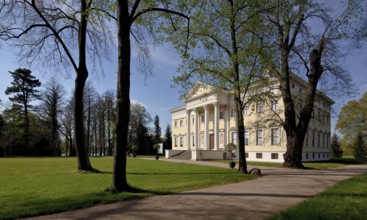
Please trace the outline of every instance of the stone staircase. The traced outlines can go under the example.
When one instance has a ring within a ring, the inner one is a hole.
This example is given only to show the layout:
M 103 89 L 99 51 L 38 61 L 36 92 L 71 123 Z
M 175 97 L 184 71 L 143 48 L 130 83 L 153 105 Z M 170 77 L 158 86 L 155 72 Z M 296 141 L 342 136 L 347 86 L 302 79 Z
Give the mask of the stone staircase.
M 171 157 L 170 159 L 174 159 L 185 160 L 191 160 L 191 151 L 183 151 Z

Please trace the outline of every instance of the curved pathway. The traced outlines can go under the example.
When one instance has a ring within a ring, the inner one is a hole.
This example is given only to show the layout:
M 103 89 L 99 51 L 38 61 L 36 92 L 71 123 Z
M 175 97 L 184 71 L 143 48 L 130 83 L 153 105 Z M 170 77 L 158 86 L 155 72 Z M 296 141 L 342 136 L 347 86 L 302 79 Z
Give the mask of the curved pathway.
M 354 165 L 331 169 L 321 170 L 301 170 L 267 167 L 259 167 L 262 171 L 263 176 L 254 180 L 184 192 L 171 195 L 157 196 L 141 199 L 119 202 L 111 204 L 94 206 L 89 208 L 65 212 L 52 215 L 35 217 L 34 219 L 122 219 L 126 220 L 133 219 L 175 219 L 173 220 L 188 219 L 265 219 L 303 200 L 314 196 L 337 182 L 359 174 L 367 173 L 367 164 L 362 165 Z M 192 163 L 204 165 L 229 167 L 227 164 L 209 162 L 169 160 L 171 162 L 179 162 Z

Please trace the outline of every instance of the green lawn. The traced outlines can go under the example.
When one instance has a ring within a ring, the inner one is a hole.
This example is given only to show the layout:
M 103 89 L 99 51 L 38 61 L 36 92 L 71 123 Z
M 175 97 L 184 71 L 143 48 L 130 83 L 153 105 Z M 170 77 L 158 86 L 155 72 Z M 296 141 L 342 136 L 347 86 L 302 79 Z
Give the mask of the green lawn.
M 353 177 L 353 178 L 343 181 L 328 189 L 324 192 L 313 198 L 305 201 L 289 209 L 278 214 L 271 218 L 273 220 L 286 220 L 290 219 L 305 220 L 313 219 L 311 220 L 345 220 L 343 219 L 353 220 L 366 219 L 367 213 L 366 205 L 367 203 L 367 174 Z
M 255 177 L 248 175 L 241 175 L 237 174 L 235 169 L 229 169 L 173 163 L 159 161 L 128 158 L 127 169 L 127 176 L 129 184 L 133 187 L 141 189 L 139 193 L 113 193 L 108 190 L 111 185 L 112 177 L 112 157 L 104 157 L 102 158 L 91 158 L 92 166 L 102 172 L 100 173 L 80 173 L 75 171 L 77 166 L 76 158 L 0 158 L 0 219 L 15 218 L 45 214 L 84 207 L 91 206 L 96 204 L 143 197 L 159 194 L 165 194 L 235 182 L 252 179 Z

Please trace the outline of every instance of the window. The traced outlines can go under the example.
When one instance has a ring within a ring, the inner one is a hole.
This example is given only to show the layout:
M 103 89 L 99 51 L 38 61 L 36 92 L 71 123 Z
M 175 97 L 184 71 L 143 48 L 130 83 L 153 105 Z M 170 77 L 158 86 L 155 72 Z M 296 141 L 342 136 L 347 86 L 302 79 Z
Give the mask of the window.
M 320 134 L 321 133 L 318 133 L 318 147 L 322 147 L 320 145 L 320 139 L 321 141 Z
M 312 147 L 315 147 L 315 132 L 313 132 L 312 135 Z
M 256 129 L 256 145 L 258 146 L 262 146 L 263 144 L 263 131 L 262 129 L 258 129 L 257 131 Z
M 195 122 L 195 117 L 192 117 L 192 123 L 194 126 Z
M 249 156 L 249 154 L 247 153 L 245 153 L 245 157 L 248 158 Z
M 183 120 L 180 120 L 180 127 L 184 126 L 183 125 Z
M 224 132 L 220 132 L 219 139 L 219 141 L 220 145 L 224 145 Z
M 181 135 L 180 140 L 180 146 L 183 147 L 183 137 Z
M 231 112 L 231 117 L 236 117 L 237 114 L 236 109 L 232 109 Z
M 244 133 L 245 137 L 245 145 L 249 145 L 249 130 L 247 129 L 245 129 L 245 135 Z
M 271 153 L 271 159 L 278 159 L 278 153 Z
M 205 121 L 205 116 L 203 114 L 201 117 L 201 122 L 204 123 Z
M 174 144 L 176 148 L 177 146 L 177 137 L 174 138 Z
M 263 111 L 263 102 L 257 102 L 256 105 L 256 112 L 258 113 L 262 113 Z
M 249 107 L 247 103 L 244 107 L 243 115 L 247 115 L 246 116 L 249 114 Z
M 279 137 L 279 128 L 272 128 L 271 131 L 271 145 L 279 145 L 280 142 Z
M 306 133 L 306 145 L 304 146 L 308 147 L 309 146 L 308 137 L 308 130 Z
M 232 142 L 230 142 L 237 145 L 237 133 L 236 132 L 232 132 L 231 134 L 231 138 Z
M 262 153 L 256 153 L 256 158 L 258 159 L 262 159 Z
M 307 152 L 306 155 L 306 159 L 310 158 L 309 157 Z
M 272 101 L 271 103 L 271 107 L 272 111 L 276 111 L 278 108 L 278 101 Z
M 174 123 L 174 127 L 177 128 L 177 120 L 175 120 Z
M 200 146 L 203 147 L 204 145 L 204 134 L 201 134 L 200 139 Z
M 195 144 L 195 136 L 193 134 L 192 139 L 192 145 L 194 148 Z
M 220 112 L 220 117 L 218 118 L 223 119 L 224 119 L 224 112 Z

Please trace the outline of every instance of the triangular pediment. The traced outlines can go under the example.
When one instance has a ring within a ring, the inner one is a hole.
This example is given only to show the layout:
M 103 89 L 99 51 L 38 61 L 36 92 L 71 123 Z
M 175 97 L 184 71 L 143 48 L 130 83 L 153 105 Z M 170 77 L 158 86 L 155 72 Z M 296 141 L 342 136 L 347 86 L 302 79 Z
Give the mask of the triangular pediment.
M 184 100 L 185 101 L 193 99 L 197 97 L 205 96 L 206 95 L 214 91 L 214 87 L 211 86 L 200 82 L 197 82 L 189 92 L 185 95 Z

